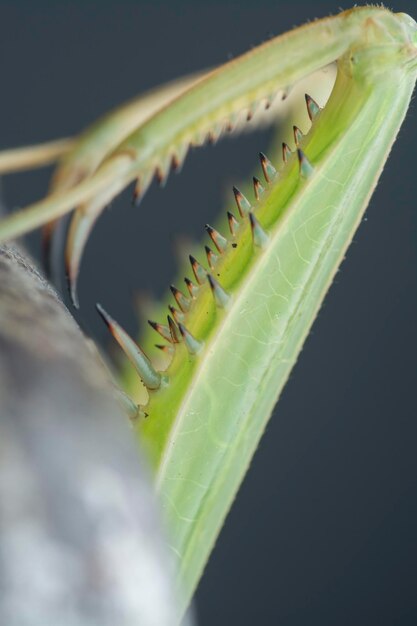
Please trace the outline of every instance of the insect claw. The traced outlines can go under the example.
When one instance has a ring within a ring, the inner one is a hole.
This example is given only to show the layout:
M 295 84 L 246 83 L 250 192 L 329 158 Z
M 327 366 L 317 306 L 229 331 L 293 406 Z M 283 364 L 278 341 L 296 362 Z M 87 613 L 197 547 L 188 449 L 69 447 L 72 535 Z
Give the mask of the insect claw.
M 241 217 L 243 217 L 248 214 L 251 209 L 251 205 L 247 199 L 238 188 L 234 186 L 233 189 L 234 194 L 237 206 Z
M 292 153 L 292 152 L 289 147 L 284 141 L 282 144 L 282 154 L 283 162 L 286 163 L 287 163 L 288 160 Z
M 303 178 L 307 178 L 311 176 L 314 171 L 314 168 L 309 161 L 304 153 L 301 149 L 298 149 L 297 152 L 299 162 L 300 174 Z
M 305 98 L 307 107 L 308 114 L 311 122 L 315 121 L 314 120 L 320 112 L 321 110 L 320 106 L 317 103 L 312 97 L 307 94 L 305 94 Z
M 65 268 L 71 300 L 75 308 L 79 309 L 79 303 L 77 289 L 77 282 L 80 266 L 82 253 L 86 242 L 95 220 L 95 216 L 91 217 L 82 211 L 76 210 L 73 215 L 70 222 L 65 249 Z
M 254 192 L 256 200 L 260 200 L 259 199 L 261 195 L 265 190 L 258 178 L 254 176 L 253 178 L 253 182 Z
M 222 253 L 226 250 L 227 246 L 227 239 L 221 235 L 218 231 L 211 227 L 210 225 L 206 224 L 205 227 L 208 234 L 219 252 Z
M 170 285 L 170 289 L 179 307 L 183 313 L 187 312 L 189 309 L 191 305 L 191 303 L 190 299 L 185 296 L 182 292 L 173 285 Z
M 149 389 L 158 389 L 161 383 L 161 374 L 155 370 L 148 358 L 140 348 L 119 324 L 113 320 L 109 314 L 102 308 L 100 304 L 96 304 L 96 309 L 109 329 L 111 333 L 130 361 L 136 370 L 144 384 Z
M 192 268 L 195 277 L 198 284 L 201 285 L 205 282 L 206 276 L 206 271 L 195 258 L 191 255 L 190 254 L 189 258 Z
M 231 212 L 227 212 L 228 222 L 230 231 L 233 237 L 234 236 L 235 236 L 237 231 L 239 227 L 239 223 Z
M 42 259 L 44 270 L 46 275 L 50 280 L 52 271 L 51 267 L 52 257 L 52 245 L 53 237 L 59 220 L 54 220 L 49 222 L 43 227 L 42 232 L 42 239 L 41 243 L 42 247 Z
M 148 321 L 149 325 L 165 339 L 170 342 L 172 342 L 172 339 L 169 327 L 165 325 L 149 320 Z
M 268 158 L 264 153 L 260 152 L 259 155 L 261 165 L 265 179 L 267 183 L 270 183 L 276 175 L 277 173 L 276 169 Z
M 69 293 L 71 302 L 75 309 L 80 309 L 78 294 L 77 283 L 76 277 L 73 275 L 71 266 L 66 262 L 66 274 Z
M 302 132 L 298 127 L 294 125 L 293 127 L 294 139 L 296 146 L 298 146 L 304 136 Z
M 197 340 L 181 322 L 178 326 L 185 345 L 189 353 L 193 355 L 198 353 L 204 345 L 203 342 Z
M 227 306 L 230 300 L 230 296 L 213 277 L 210 273 L 207 277 L 208 278 L 209 284 L 211 289 L 216 303 L 218 307 L 224 308 Z
M 259 247 L 263 248 L 267 243 L 269 238 L 267 234 L 260 225 L 253 212 L 250 212 L 249 216 L 252 233 L 254 244 Z

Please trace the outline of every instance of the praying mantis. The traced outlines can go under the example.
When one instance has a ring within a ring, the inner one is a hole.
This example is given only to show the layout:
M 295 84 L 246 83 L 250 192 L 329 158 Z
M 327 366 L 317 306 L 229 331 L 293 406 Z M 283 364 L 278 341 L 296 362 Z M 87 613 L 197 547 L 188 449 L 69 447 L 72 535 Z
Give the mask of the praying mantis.
M 190 146 L 218 140 L 220 135 L 282 99 L 305 77 L 336 61 L 338 75 L 329 99 L 323 108 L 307 95 L 305 100 L 312 126 L 305 136 L 297 126 L 285 145 L 280 163 L 261 154 L 264 181 L 254 180 L 254 199 L 235 188 L 236 209 L 228 214 L 223 230 L 206 226 L 211 242 L 204 263 L 193 255 L 184 290 L 172 286 L 174 300 L 159 322 L 151 321 L 152 331 L 162 336 L 160 366 L 137 345 L 100 305 L 100 314 L 134 366 L 146 390 L 127 374 L 124 382 L 129 395 L 122 397 L 154 470 L 155 483 L 167 521 L 172 551 L 177 560 L 184 608 L 195 587 L 223 521 L 326 292 L 359 223 L 409 105 L 417 74 L 417 25 L 410 17 L 376 7 L 359 7 L 284 34 L 218 68 L 184 80 L 114 114 L 70 146 L 55 176 L 52 191 L 45 199 L 0 221 L 0 242 L 13 238 L 48 223 L 47 243 L 53 231 L 55 221 L 74 208 L 66 248 L 66 263 L 74 301 L 82 252 L 93 225 L 108 202 L 127 185 L 136 180 L 135 201 L 141 200 L 154 175 L 165 181 L 171 168 L 179 169 Z

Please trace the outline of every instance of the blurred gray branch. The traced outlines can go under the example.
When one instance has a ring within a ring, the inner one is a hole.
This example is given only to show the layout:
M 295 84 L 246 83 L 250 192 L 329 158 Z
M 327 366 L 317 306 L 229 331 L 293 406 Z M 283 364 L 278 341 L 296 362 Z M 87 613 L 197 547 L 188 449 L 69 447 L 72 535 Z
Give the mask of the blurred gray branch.
M 173 626 L 175 611 L 169 567 L 160 534 L 155 508 L 127 419 L 113 399 L 105 372 L 95 354 L 54 291 L 27 257 L 14 247 L 0 248 L 0 624 L 13 626 Z

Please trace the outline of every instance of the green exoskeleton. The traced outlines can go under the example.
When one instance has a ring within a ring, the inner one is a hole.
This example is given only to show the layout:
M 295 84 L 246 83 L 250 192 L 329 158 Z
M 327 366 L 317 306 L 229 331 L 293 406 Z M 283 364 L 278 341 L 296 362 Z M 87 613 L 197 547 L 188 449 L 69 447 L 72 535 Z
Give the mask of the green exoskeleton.
M 168 523 L 172 550 L 176 556 L 186 603 L 192 594 L 217 535 L 279 395 L 328 288 L 359 223 L 409 105 L 417 74 L 417 25 L 410 17 L 377 7 L 361 7 L 301 27 L 276 38 L 221 67 L 161 92 L 151 107 L 125 127 L 112 123 L 117 113 L 72 146 L 57 175 L 53 192 L 45 199 L 0 221 L 0 241 L 15 237 L 74 210 L 65 254 L 73 295 L 82 251 L 92 226 L 106 204 L 129 183 L 137 179 L 136 196 L 139 200 L 155 175 L 164 180 L 171 168 L 181 166 L 190 145 L 203 144 L 208 138 L 217 139 L 220 134 L 283 97 L 303 78 L 336 61 L 338 78 L 323 109 L 309 96 L 305 97 L 312 126 L 306 136 L 295 126 L 293 138 L 283 145 L 283 160 L 278 164 L 260 155 L 265 181 L 255 180 L 253 199 L 235 189 L 236 210 L 228 212 L 227 233 L 207 226 L 211 244 L 205 259 L 190 257 L 191 271 L 183 290 L 172 286 L 173 304 L 152 326 L 162 338 L 160 346 L 167 358 L 162 371 L 101 307 L 100 313 L 136 368 L 148 392 L 142 408 L 137 408 L 137 383 L 128 375 L 125 384 L 134 401 L 126 400 L 132 413 L 140 416 L 134 425 L 154 467 L 156 485 Z

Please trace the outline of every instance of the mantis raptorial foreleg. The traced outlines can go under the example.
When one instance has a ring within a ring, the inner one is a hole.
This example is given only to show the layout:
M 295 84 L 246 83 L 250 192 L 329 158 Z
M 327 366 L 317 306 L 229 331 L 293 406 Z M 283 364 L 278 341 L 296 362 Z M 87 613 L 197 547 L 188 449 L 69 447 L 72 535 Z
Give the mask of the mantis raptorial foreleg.
M 307 75 L 336 60 L 338 79 L 323 111 L 308 95 L 306 99 L 312 127 L 305 137 L 296 127 L 293 140 L 286 140 L 281 164 L 261 156 L 265 182 L 255 181 L 255 200 L 249 200 L 235 188 L 236 210 L 228 213 L 228 236 L 208 226 L 212 247 L 207 249 L 207 262 L 190 256 L 192 276 L 186 279 L 187 294 L 172 286 L 176 306 L 170 305 L 167 323 L 151 322 L 152 327 L 163 338 L 162 351 L 167 355 L 165 371 L 159 371 L 152 361 L 100 306 L 100 313 L 148 389 L 147 418 L 138 420 L 137 430 L 154 467 L 157 487 L 169 524 L 171 547 L 178 560 L 185 605 L 197 583 L 209 553 L 274 406 L 328 288 L 365 209 L 409 105 L 417 74 L 417 25 L 410 17 L 375 7 L 363 7 L 312 23 L 272 40 L 224 66 L 203 76 L 170 103 L 142 122 L 124 141 L 100 158 L 100 164 L 89 177 L 66 192 L 60 192 L 0 222 L 0 241 L 55 219 L 77 206 L 71 225 L 67 249 L 69 275 L 74 284 L 80 258 L 88 233 L 107 202 L 130 182 L 138 178 L 137 197 L 141 197 L 155 173 L 163 180 L 171 166 L 180 166 L 190 144 L 200 144 L 237 123 L 241 115 L 250 116 L 276 98 L 284 97 L 290 87 Z M 138 401 L 136 381 L 127 375 L 134 410 Z

